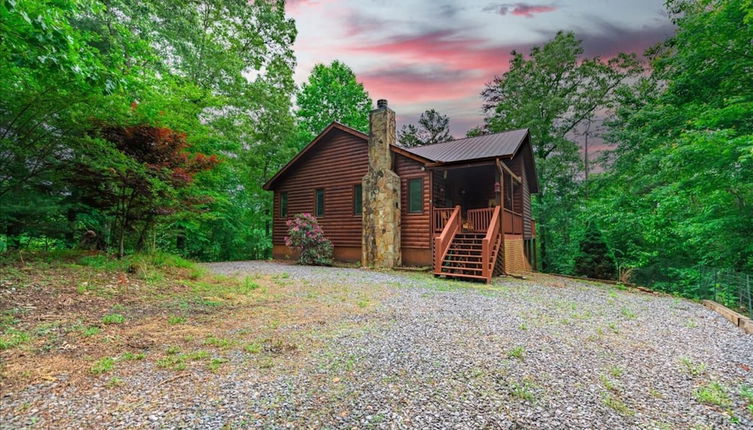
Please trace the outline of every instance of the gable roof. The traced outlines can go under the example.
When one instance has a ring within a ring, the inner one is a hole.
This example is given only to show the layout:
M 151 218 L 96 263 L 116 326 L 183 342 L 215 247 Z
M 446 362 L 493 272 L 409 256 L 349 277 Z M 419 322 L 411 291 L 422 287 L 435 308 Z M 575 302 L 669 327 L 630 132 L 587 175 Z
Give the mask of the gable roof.
M 449 163 L 514 156 L 529 135 L 528 129 L 519 129 L 504 132 L 455 140 L 436 144 L 403 149 L 413 154 L 438 163 Z
M 266 190 L 271 190 L 277 180 L 281 178 L 287 170 L 295 164 L 306 154 L 328 135 L 335 130 L 339 130 L 345 132 L 361 139 L 368 140 L 368 135 L 365 134 L 357 130 L 335 121 L 333 121 L 323 130 L 308 144 L 300 151 L 284 166 L 271 178 L 261 187 Z

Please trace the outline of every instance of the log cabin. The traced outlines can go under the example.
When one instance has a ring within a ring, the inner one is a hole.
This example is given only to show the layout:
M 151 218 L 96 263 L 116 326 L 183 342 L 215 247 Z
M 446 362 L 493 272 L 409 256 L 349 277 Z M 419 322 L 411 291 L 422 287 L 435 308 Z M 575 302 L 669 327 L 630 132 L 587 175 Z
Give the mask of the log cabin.
M 263 188 L 274 193 L 272 238 L 274 258 L 284 259 L 294 257 L 294 251 L 285 246 L 286 220 L 296 213 L 312 213 L 333 245 L 335 260 L 359 262 L 365 267 L 392 268 L 399 266 L 430 266 L 436 276 L 489 281 L 496 275 L 529 272 L 536 267 L 536 225 L 531 213 L 531 195 L 539 190 L 529 130 L 521 129 L 411 148 L 399 146 L 396 140 L 395 114 L 388 106 L 386 100 L 379 100 L 377 108 L 370 113 L 370 129 L 368 135 L 336 122 L 330 124 L 267 182 Z

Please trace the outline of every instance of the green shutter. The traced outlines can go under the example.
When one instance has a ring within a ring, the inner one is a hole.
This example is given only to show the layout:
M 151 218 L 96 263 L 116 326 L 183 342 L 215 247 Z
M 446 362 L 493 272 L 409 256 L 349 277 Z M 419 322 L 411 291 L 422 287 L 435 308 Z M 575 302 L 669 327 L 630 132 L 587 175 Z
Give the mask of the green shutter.
M 419 213 L 423 212 L 423 178 L 409 179 L 409 213 Z
M 354 203 L 354 215 L 358 215 L 362 214 L 362 186 L 363 185 L 359 184 L 354 186 L 354 195 L 353 199 Z
M 325 198 L 324 189 L 316 189 L 316 204 L 315 217 L 323 217 L 325 214 Z

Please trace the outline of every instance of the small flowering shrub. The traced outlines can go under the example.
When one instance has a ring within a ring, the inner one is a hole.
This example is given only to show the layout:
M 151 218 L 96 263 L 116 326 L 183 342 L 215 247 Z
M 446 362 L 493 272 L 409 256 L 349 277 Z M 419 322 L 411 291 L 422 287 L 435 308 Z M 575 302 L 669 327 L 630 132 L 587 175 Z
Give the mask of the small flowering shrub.
M 288 234 L 285 238 L 286 245 L 300 251 L 299 264 L 312 265 L 331 265 L 333 258 L 333 247 L 331 243 L 325 236 L 315 217 L 307 213 L 297 214 L 291 219 L 287 221 Z

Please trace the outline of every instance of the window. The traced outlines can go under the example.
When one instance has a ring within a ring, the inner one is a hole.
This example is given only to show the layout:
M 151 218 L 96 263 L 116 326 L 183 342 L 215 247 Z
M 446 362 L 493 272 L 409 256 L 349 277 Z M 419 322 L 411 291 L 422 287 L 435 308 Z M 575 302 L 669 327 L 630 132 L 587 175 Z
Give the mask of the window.
M 286 192 L 281 192 L 280 195 L 280 216 L 283 217 L 287 217 L 288 213 L 288 193 Z
M 423 178 L 417 178 L 413 179 L 410 179 L 408 183 L 409 200 L 408 205 L 408 209 L 409 213 L 422 213 L 423 209 Z
M 315 189 L 315 217 L 323 217 L 325 214 L 325 200 L 324 189 Z
M 354 215 L 362 215 L 362 184 L 358 184 L 353 187 L 353 211 Z

